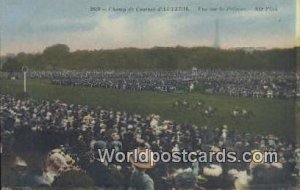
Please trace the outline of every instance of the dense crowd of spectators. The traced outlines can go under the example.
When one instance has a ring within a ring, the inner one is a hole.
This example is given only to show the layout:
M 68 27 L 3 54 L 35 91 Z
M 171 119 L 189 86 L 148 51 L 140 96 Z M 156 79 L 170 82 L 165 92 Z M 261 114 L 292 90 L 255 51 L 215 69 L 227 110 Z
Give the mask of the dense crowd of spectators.
M 154 114 L 144 117 L 140 115 L 123 112 L 104 110 L 100 107 L 91 107 L 84 105 L 67 104 L 60 101 L 40 101 L 32 99 L 20 100 L 8 95 L 0 95 L 1 153 L 2 162 L 1 167 L 5 172 L 1 172 L 3 186 L 64 186 L 63 177 L 67 179 L 71 171 L 76 173 L 70 181 L 65 183 L 81 185 L 80 181 L 84 179 L 92 184 L 101 188 L 145 190 L 159 189 L 215 189 L 250 188 L 257 189 L 261 187 L 265 189 L 277 187 L 284 189 L 295 185 L 294 178 L 299 177 L 300 165 L 300 146 L 291 139 L 269 135 L 264 135 L 248 133 L 238 133 L 230 129 L 230 126 L 214 127 L 198 126 L 167 121 Z M 218 163 L 214 160 L 210 163 L 169 163 L 159 162 L 152 168 L 145 168 L 129 163 L 103 162 L 99 161 L 99 150 L 110 149 L 126 152 L 138 149 L 148 148 L 156 152 L 188 151 L 218 151 L 223 148 L 240 153 L 253 150 L 270 151 L 277 151 L 279 156 L 279 162 L 273 164 L 263 163 L 259 164 L 249 163 Z M 80 173 L 80 177 L 76 178 Z
M 51 80 L 53 84 L 62 85 L 73 85 L 106 88 L 110 88 L 134 90 L 150 90 L 172 92 L 179 90 L 184 90 L 188 91 L 197 90 L 201 90 L 207 93 L 235 96 L 260 97 L 266 97 L 270 98 L 277 97 L 283 97 L 288 98 L 297 96 L 297 81 L 295 72 L 273 71 L 254 71 L 234 70 L 230 71 L 212 70 L 195 70 L 197 69 L 189 71 L 177 71 L 165 72 L 153 71 L 143 72 L 121 71 L 88 71 L 84 72 L 78 71 L 31 71 L 28 73 L 28 77 L 34 79 L 46 79 Z M 12 77 L 22 78 L 22 73 L 11 73 Z

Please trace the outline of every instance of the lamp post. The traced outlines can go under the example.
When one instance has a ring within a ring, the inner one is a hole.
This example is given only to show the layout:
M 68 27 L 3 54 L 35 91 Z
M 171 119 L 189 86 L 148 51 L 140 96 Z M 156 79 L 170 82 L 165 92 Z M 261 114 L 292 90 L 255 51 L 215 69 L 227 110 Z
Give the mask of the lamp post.
M 27 77 L 26 74 L 27 76 L 28 67 L 24 66 L 22 67 L 23 77 L 24 77 L 23 80 L 23 90 L 25 94 L 27 91 L 27 80 L 26 82 Z

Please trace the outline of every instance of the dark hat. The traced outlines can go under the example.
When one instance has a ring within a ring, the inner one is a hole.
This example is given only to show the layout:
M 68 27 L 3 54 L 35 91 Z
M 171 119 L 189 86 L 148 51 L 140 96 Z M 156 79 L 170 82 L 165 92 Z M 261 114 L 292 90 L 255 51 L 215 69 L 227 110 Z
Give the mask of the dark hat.
M 197 181 L 196 175 L 194 175 L 194 173 L 190 171 L 188 171 L 180 173 L 175 176 L 175 183 L 176 187 L 181 188 L 193 188 L 195 185 Z
M 96 141 L 93 146 L 93 150 L 96 151 L 100 150 L 98 149 L 102 150 L 106 148 L 107 146 L 106 142 L 105 142 L 101 140 L 97 141 Z

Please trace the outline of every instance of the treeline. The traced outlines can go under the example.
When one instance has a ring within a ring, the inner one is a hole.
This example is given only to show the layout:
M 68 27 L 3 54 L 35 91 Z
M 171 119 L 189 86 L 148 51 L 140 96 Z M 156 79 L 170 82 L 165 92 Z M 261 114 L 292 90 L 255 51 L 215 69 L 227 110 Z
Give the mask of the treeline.
M 13 57 L 7 59 L 2 66 L 2 71 L 20 71 L 23 66 L 27 66 L 31 69 L 36 70 L 55 70 L 59 69 L 90 70 L 186 70 L 195 67 L 202 69 L 225 69 L 229 70 L 234 69 L 257 70 L 291 70 L 295 71 L 297 59 L 296 48 L 284 49 L 275 49 L 269 50 L 248 52 L 243 50 L 231 50 L 217 49 L 206 47 L 194 47 L 190 48 L 184 47 L 156 47 L 149 49 L 126 48 L 111 50 L 95 50 L 91 51 L 85 50 L 70 52 L 69 47 L 63 44 L 57 44 L 46 48 L 41 54 L 32 54 L 20 53 Z

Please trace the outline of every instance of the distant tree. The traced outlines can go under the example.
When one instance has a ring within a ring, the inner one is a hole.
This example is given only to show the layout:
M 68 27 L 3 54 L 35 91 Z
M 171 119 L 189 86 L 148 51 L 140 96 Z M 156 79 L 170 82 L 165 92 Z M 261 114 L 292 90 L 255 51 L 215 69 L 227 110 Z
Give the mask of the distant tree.
M 63 44 L 55 44 L 57 45 L 50 46 L 45 48 L 43 52 L 44 55 L 54 56 L 65 55 L 69 53 L 70 51 L 69 47 L 67 45 Z
M 3 64 L 2 66 L 2 70 L 6 72 L 16 72 L 14 71 L 20 72 L 22 67 L 22 63 L 18 61 L 14 58 L 8 58 Z
M 296 47 L 297 59 L 296 57 L 297 61 L 296 60 L 297 63 L 297 72 L 300 73 L 300 47 Z
M 3 65 L 9 58 L 13 58 L 16 56 L 13 54 L 6 54 L 8 55 L 0 56 L 0 70 L 2 70 L 3 66 Z
M 14 63 L 2 65 L 4 69 L 11 71 L 20 69 L 23 64 L 34 70 L 72 69 L 83 70 L 189 70 L 195 67 L 202 69 L 212 69 L 233 70 L 237 69 L 252 70 L 286 70 L 295 71 L 297 68 L 297 48 L 281 49 L 274 49 L 259 51 L 247 52 L 243 50 L 234 50 L 216 49 L 208 47 L 190 47 L 192 48 L 178 46 L 176 47 L 155 47 L 148 49 L 125 48 L 110 50 L 95 50 L 91 51 L 83 50 L 71 52 L 68 46 L 63 44 L 57 44 L 46 48 L 42 54 L 30 54 L 20 53 L 13 60 L 9 60 L 8 63 Z
M 70 54 L 70 50 L 68 46 L 63 44 L 58 44 L 45 48 L 42 55 L 42 63 L 45 67 L 45 69 L 57 69 L 69 67 L 68 64 L 68 57 Z

